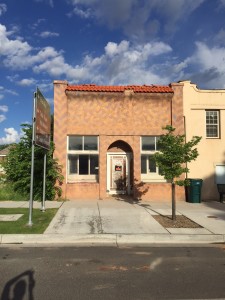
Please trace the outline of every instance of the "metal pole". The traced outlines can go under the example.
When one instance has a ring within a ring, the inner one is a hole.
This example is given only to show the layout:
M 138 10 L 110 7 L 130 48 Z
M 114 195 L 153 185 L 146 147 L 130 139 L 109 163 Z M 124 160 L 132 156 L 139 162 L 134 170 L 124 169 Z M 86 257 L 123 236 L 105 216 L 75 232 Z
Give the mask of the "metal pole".
M 33 190 L 34 172 L 34 150 L 35 146 L 34 142 L 35 134 L 35 130 L 36 112 L 36 93 L 34 93 L 33 111 L 33 119 L 32 140 L 32 148 L 31 165 L 31 173 L 30 188 L 30 192 L 29 209 L 29 220 L 28 225 L 31 226 L 33 225 L 32 220 L 33 201 Z
M 46 184 L 46 160 L 47 154 L 46 156 L 46 152 L 45 150 L 44 159 L 44 164 L 43 179 L 43 194 L 42 203 L 42 207 L 41 211 L 44 212 L 45 212 L 45 200 Z

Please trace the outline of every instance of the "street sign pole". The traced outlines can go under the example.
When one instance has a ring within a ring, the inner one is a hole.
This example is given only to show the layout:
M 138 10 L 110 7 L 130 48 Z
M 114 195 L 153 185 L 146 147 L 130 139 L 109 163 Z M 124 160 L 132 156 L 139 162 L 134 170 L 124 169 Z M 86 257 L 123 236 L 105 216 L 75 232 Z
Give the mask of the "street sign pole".
M 46 161 L 47 155 L 45 150 L 44 159 L 44 163 L 43 178 L 43 191 L 42 206 L 42 212 L 45 212 L 45 199 L 46 183 Z
M 30 192 L 29 209 L 29 220 L 28 225 L 31 226 L 33 225 L 32 220 L 33 202 L 33 190 L 34 172 L 34 150 L 35 144 L 34 140 L 35 136 L 35 131 L 36 113 L 36 93 L 34 93 L 33 110 L 33 118 L 32 122 L 33 127 L 32 132 L 32 149 L 31 166 L 31 173 L 30 188 Z

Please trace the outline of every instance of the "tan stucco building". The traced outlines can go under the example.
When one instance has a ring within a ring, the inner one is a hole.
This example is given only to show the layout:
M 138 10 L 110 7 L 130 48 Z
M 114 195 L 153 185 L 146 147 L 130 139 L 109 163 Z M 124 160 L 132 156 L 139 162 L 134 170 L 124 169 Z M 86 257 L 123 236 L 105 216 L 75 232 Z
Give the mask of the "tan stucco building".
M 194 84 L 189 81 L 183 81 L 179 83 L 183 88 L 183 103 L 185 123 L 185 128 L 187 140 L 190 140 L 194 135 L 198 136 L 202 136 L 202 140 L 197 147 L 199 152 L 199 156 L 196 161 L 193 162 L 188 165 L 190 172 L 188 175 L 189 178 L 199 178 L 203 179 L 202 194 L 202 200 L 219 200 L 219 194 L 217 188 L 217 183 L 221 183 L 225 184 L 225 131 L 223 130 L 225 127 L 225 90 L 201 90 Z
M 184 134 L 183 109 L 183 85 L 175 83 L 168 86 L 134 86 L 108 86 L 86 85 L 70 85 L 65 81 L 54 81 L 54 128 L 55 156 L 63 168 L 64 182 L 62 186 L 63 197 L 70 199 L 103 199 L 113 194 L 127 194 L 133 197 L 154 201 L 169 201 L 171 197 L 171 185 L 165 181 L 163 177 L 159 175 L 159 171 L 151 156 L 157 151 L 157 140 L 163 132 L 162 127 L 170 124 L 176 127 L 176 133 Z M 183 188 L 177 187 L 177 200 L 184 200 L 185 196 Z

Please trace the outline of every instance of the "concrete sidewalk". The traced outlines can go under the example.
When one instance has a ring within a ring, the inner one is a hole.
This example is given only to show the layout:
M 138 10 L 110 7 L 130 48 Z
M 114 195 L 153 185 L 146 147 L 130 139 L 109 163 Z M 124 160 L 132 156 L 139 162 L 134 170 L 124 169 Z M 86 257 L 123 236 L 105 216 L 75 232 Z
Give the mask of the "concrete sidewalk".
M 171 215 L 171 206 L 170 202 L 157 203 L 149 202 L 130 203 L 119 199 L 70 201 L 64 202 L 46 201 L 46 209 L 53 207 L 60 207 L 57 213 L 44 234 L 38 235 L 4 235 L 0 235 L 0 244 L 18 243 L 27 244 L 49 244 L 60 245 L 64 244 L 83 245 L 106 245 L 115 246 L 136 245 L 145 246 L 154 243 L 218 243 L 225 242 L 225 204 L 217 202 L 189 203 L 185 202 L 177 202 L 177 215 L 181 214 L 187 217 L 202 226 L 202 228 L 163 228 L 152 216 L 159 214 L 166 215 Z M 29 202 L 16 202 L 6 201 L 0 203 L 0 207 L 28 207 Z M 41 203 L 34 202 L 34 208 L 41 207 Z

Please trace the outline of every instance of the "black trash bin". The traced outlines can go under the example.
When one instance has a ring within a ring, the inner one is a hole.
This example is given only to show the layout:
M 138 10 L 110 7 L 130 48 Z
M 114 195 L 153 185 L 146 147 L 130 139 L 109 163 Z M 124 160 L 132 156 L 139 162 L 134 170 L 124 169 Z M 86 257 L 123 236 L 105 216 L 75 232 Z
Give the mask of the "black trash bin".
M 203 180 L 201 179 L 189 179 L 190 183 L 189 187 L 188 185 L 187 188 L 186 194 L 187 200 L 188 202 L 193 203 L 201 203 L 201 192 L 202 184 Z

